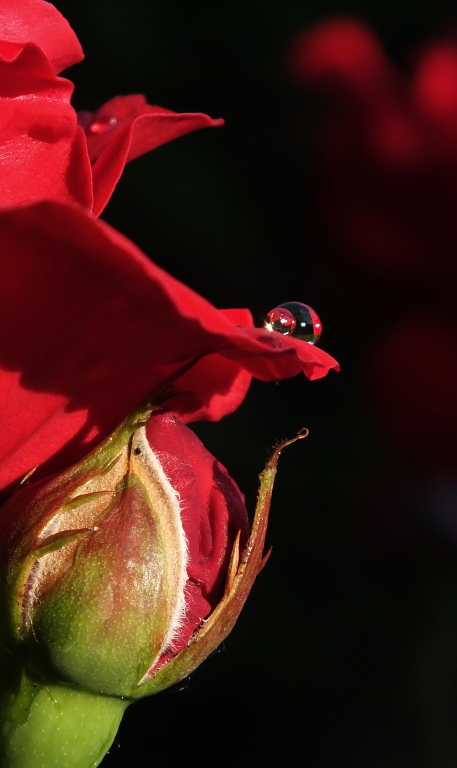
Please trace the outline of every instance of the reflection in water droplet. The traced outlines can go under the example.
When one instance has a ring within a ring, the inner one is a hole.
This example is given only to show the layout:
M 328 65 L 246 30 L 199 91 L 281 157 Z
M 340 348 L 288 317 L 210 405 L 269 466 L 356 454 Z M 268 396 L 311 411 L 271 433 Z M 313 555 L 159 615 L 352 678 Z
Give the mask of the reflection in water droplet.
M 264 323 L 265 329 L 269 331 L 276 331 L 285 335 L 289 335 L 295 338 L 303 340 L 311 344 L 315 344 L 320 338 L 322 331 L 322 325 L 319 317 L 315 311 L 310 306 L 300 302 L 291 301 L 283 303 L 269 312 Z
M 114 130 L 118 124 L 118 120 L 115 116 L 111 115 L 102 115 L 89 125 L 88 132 L 94 134 L 100 134 L 108 132 Z
M 294 332 L 296 325 L 296 321 L 292 313 L 287 309 L 278 307 L 270 311 L 267 315 L 264 325 L 265 328 L 270 331 L 276 331 L 285 335 L 289 335 Z

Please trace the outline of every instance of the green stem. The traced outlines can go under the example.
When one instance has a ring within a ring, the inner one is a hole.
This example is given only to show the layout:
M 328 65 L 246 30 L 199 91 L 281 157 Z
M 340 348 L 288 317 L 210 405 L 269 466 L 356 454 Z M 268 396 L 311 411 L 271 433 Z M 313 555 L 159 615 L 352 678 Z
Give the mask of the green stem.
M 113 742 L 123 714 L 130 701 L 79 691 L 59 685 L 46 685 L 31 679 L 17 659 L 6 652 L 0 660 L 1 681 L 0 704 L 0 735 L 1 741 L 0 768 L 97 768 Z

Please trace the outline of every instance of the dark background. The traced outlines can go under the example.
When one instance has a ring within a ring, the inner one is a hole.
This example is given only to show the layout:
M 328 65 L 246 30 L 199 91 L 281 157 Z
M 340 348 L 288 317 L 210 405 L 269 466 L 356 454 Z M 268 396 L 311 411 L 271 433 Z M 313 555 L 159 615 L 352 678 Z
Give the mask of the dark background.
M 303 376 L 279 384 L 254 382 L 243 407 L 220 423 L 195 427 L 208 448 L 225 464 L 247 496 L 249 509 L 253 509 L 259 472 L 274 444 L 307 425 L 310 437 L 287 450 L 281 460 L 268 539 L 274 553 L 255 586 L 246 609 L 224 647 L 180 687 L 134 705 L 127 712 L 116 742 L 102 766 L 156 766 L 200 768 L 302 766 L 317 768 L 451 768 L 457 765 L 457 550 L 451 522 L 440 526 L 426 508 L 423 478 L 385 433 L 367 382 L 367 361 L 383 320 L 370 304 L 370 286 L 322 247 L 312 217 L 314 100 L 289 84 L 283 61 L 290 42 L 299 31 L 336 14 L 354 14 L 373 25 L 394 63 L 405 69 L 416 46 L 456 23 L 457 6 L 442 0 L 422 4 L 395 1 L 235 0 L 204 2 L 184 0 L 64 0 L 56 5 L 71 22 L 85 50 L 86 60 L 66 73 L 75 83 L 75 108 L 92 110 L 116 94 L 144 93 L 149 101 L 179 111 L 201 111 L 226 120 L 226 127 L 195 132 L 130 163 L 103 217 L 135 242 L 159 264 L 220 307 L 248 306 L 259 324 L 267 311 L 287 299 L 308 302 L 319 312 L 325 326 L 321 346 L 340 361 L 343 371 L 311 384 Z M 385 313 L 393 311 L 387 294 Z

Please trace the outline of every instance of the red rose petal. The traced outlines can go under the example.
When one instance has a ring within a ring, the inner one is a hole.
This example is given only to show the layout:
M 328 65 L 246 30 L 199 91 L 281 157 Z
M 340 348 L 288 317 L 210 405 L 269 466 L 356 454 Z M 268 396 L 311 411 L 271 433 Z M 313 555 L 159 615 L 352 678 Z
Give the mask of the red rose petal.
M 14 43 L 0 42 L 0 204 L 4 206 L 48 198 L 75 201 L 90 208 L 92 201 L 90 166 L 83 133 L 76 123 L 76 114 L 69 101 L 74 87 L 68 80 L 56 77 L 44 53 L 34 44 L 19 45 Z
M 233 363 L 227 392 L 218 384 L 217 398 L 200 376 L 175 381 L 177 391 L 185 386 L 191 396 L 180 412 L 189 421 L 201 412 L 217 418 L 237 405 L 250 374 L 266 380 L 293 376 L 301 370 L 315 378 L 338 366 L 330 356 L 309 344 L 258 329 L 241 327 L 197 294 L 149 261 L 132 243 L 108 226 L 76 207 L 50 202 L 0 212 L 0 393 L 1 407 L 0 488 L 54 456 L 41 473 L 57 470 L 78 459 L 169 375 L 199 356 L 216 353 Z
M 172 486 L 179 495 L 182 521 L 188 544 L 188 581 L 186 587 L 186 613 L 181 627 L 173 642 L 172 649 L 174 654 L 187 644 L 189 638 L 219 600 L 233 542 L 238 532 L 242 533 L 242 547 L 249 533 L 248 519 L 243 496 L 225 469 L 204 447 L 195 434 L 174 418 L 171 413 L 154 415 L 147 429 L 148 440 Z

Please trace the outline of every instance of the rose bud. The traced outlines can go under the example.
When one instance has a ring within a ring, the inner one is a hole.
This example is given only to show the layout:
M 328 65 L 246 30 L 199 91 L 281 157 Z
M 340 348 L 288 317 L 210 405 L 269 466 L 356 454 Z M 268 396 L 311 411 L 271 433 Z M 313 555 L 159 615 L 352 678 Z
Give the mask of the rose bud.
M 65 754 L 65 768 L 98 765 L 113 739 L 123 710 L 132 700 L 162 690 L 188 675 L 230 633 L 260 568 L 272 487 L 280 445 L 261 478 L 261 488 L 251 535 L 243 498 L 234 481 L 191 431 L 170 413 L 147 406 L 137 409 L 100 446 L 73 467 L 50 479 L 27 484 L 4 504 L 0 526 L 2 583 L 6 615 L 2 623 L 3 641 L 10 653 L 11 695 L 4 700 L 4 751 L 8 768 L 22 768 L 58 765 Z M 49 698 L 59 706 L 59 728 L 47 711 Z M 85 738 L 80 738 L 82 720 Z

